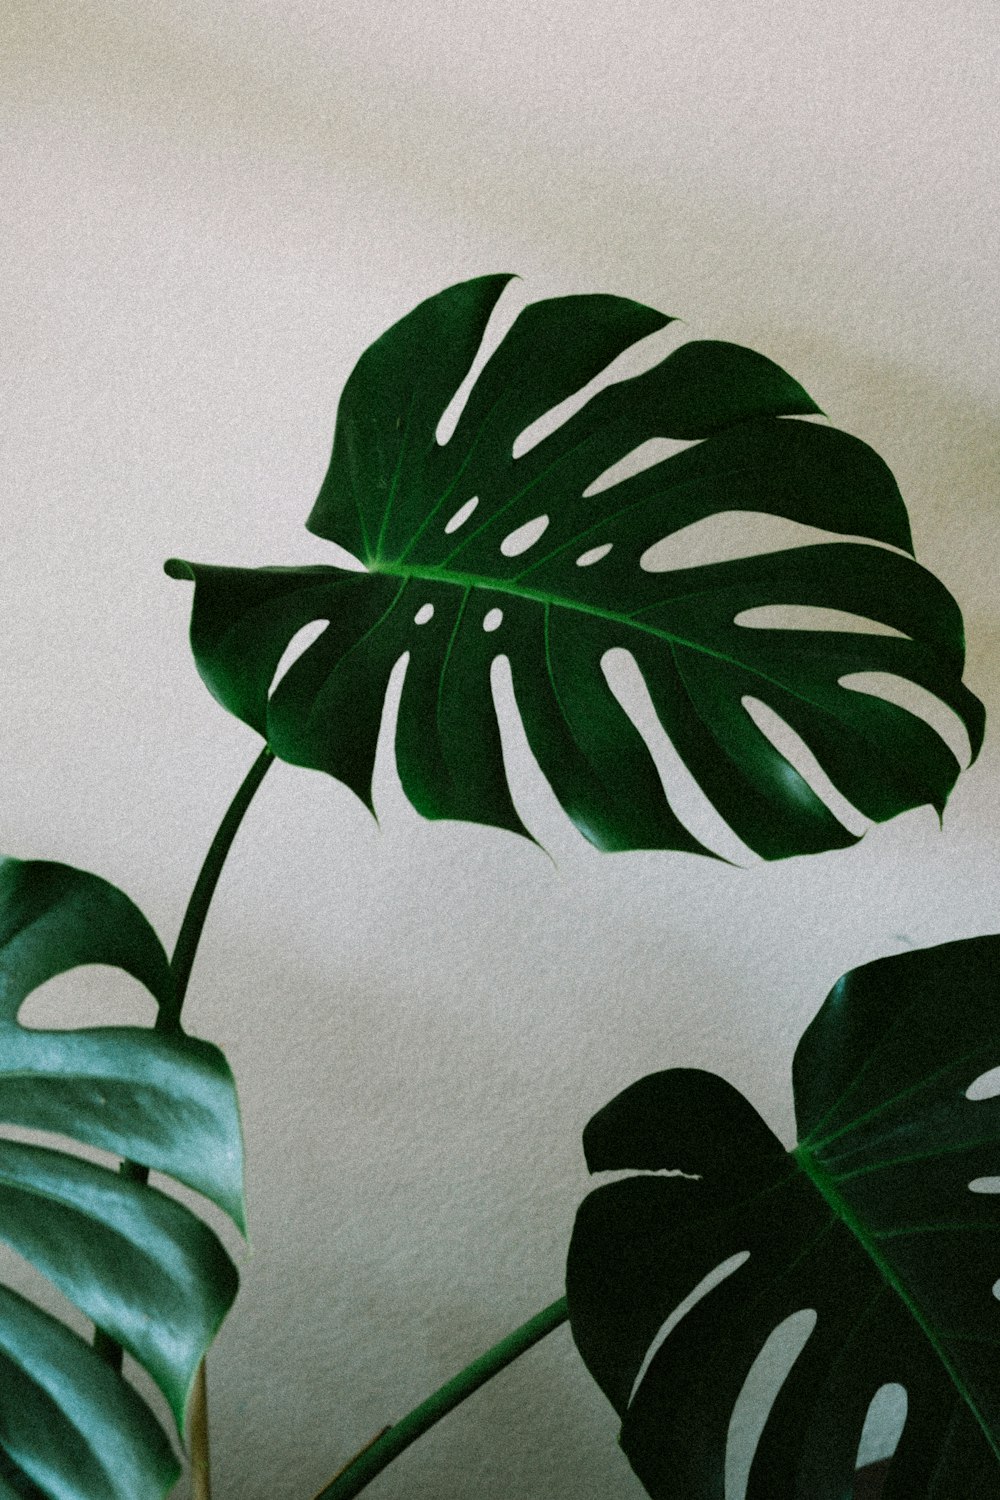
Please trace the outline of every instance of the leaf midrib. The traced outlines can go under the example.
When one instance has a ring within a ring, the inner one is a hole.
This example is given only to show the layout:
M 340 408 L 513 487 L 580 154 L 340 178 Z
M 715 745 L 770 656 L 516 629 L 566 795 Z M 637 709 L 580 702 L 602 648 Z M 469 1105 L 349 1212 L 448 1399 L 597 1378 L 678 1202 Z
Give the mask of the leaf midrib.
M 417 565 L 405 567 L 372 560 L 367 564 L 369 573 L 403 579 L 405 583 L 415 579 L 462 588 L 467 593 L 476 588 L 542 604 L 548 609 L 553 605 L 630 628 L 674 646 L 680 646 L 751 674 L 759 680 L 830 717 L 836 717 L 830 708 L 805 695 L 790 685 L 764 672 L 755 664 L 663 628 L 639 622 L 633 614 L 625 614 L 555 594 L 549 591 L 527 587 L 511 579 L 495 579 L 487 576 Z M 712 590 L 698 589 L 669 601 L 674 603 L 693 598 Z M 795 632 L 826 637 L 837 632 L 825 631 Z M 841 728 L 850 728 L 858 733 L 855 726 L 840 722 Z M 868 735 L 860 735 L 867 744 L 873 743 Z
M 870 1258 L 882 1279 L 897 1295 L 929 1342 L 960 1396 L 964 1401 L 980 1426 L 994 1455 L 1000 1460 L 1000 1449 L 987 1420 L 943 1346 L 941 1340 L 922 1312 L 918 1304 L 890 1263 L 879 1251 L 872 1236 L 839 1191 L 836 1179 L 826 1171 L 805 1145 L 799 1143 L 790 1154 L 840 1221 Z
M 761 678 L 766 676 L 751 665 L 708 646 L 657 626 L 639 622 L 633 614 L 625 614 L 596 605 L 554 594 L 549 590 L 529 588 L 510 579 L 496 579 L 483 575 L 454 571 L 443 572 L 433 567 L 415 566 L 402 568 L 375 562 L 369 564 L 369 572 L 410 580 L 415 579 L 454 586 L 467 590 L 478 588 L 551 606 L 564 608 L 605 620 L 616 625 L 629 627 L 658 639 L 684 646 L 732 665 L 743 667 Z M 681 598 L 688 599 L 711 590 L 698 590 Z M 775 686 L 784 688 L 784 684 L 774 682 Z

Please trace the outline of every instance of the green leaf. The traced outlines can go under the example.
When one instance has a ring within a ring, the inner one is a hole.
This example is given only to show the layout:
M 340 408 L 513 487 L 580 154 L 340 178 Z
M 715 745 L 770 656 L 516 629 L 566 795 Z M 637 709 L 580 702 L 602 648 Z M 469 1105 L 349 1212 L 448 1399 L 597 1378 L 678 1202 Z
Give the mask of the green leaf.
M 246 570 L 170 561 L 167 572 L 196 582 L 191 638 L 198 669 L 217 700 L 264 736 L 277 756 L 339 777 L 370 806 L 372 770 L 388 678 L 397 660 L 409 653 L 395 739 L 398 770 L 409 800 L 427 817 L 464 819 L 525 832 L 507 783 L 489 673 L 498 654 L 509 659 L 517 704 L 533 754 L 568 814 L 591 842 L 604 849 L 659 847 L 708 852 L 672 811 L 649 750 L 607 683 L 602 660 L 615 647 L 633 654 L 666 732 L 706 794 L 745 842 L 768 859 L 845 845 L 856 841 L 752 720 L 743 699 L 762 700 L 807 741 L 841 792 L 874 821 L 928 802 L 941 811 L 960 767 L 951 752 L 921 717 L 840 682 L 849 673 L 901 675 L 936 695 L 965 723 L 975 755 L 984 731 L 981 704 L 962 686 L 963 634 L 959 611 L 945 588 L 909 557 L 910 535 L 903 503 L 887 466 L 863 443 L 829 427 L 787 419 L 819 410 L 798 384 L 769 360 L 735 345 L 704 341 L 685 344 L 646 373 L 604 388 L 544 440 L 514 458 L 515 441 L 535 420 L 581 389 L 627 347 L 671 321 L 648 307 L 610 296 L 566 297 L 527 306 L 486 364 L 447 443 L 438 444 L 435 430 L 471 363 L 507 276 L 489 276 L 452 287 L 420 305 L 366 350 L 348 381 L 340 403 L 331 466 L 307 526 L 357 555 L 365 574 L 324 566 Z M 879 544 L 836 542 L 675 571 L 648 572 L 640 561 L 655 543 L 702 519 L 727 512 L 764 513 Z M 901 635 L 761 629 L 734 622 L 762 605 L 818 606 L 875 619 Z M 588 490 L 609 468 L 651 438 L 698 440 L 696 445 L 594 495 Z M 297 632 L 316 620 L 327 626 L 270 691 L 280 659 Z M 506 540 L 543 516 L 545 535 L 514 556 Z
M 569 1252 L 567 1290 L 572 1331 L 589 1369 L 623 1419 L 621 1445 L 654 1500 L 723 1500 L 727 1435 L 737 1397 L 768 1336 L 789 1316 L 810 1308 L 818 1319 L 771 1407 L 749 1473 L 747 1500 L 849 1500 L 864 1417 L 877 1389 L 890 1382 L 906 1388 L 909 1414 L 885 1484 L 884 1500 L 990 1500 L 1000 1496 L 1000 1214 L 994 1190 L 1000 1180 L 1000 1093 L 971 1086 L 1000 1063 L 998 1032 L 1000 937 L 991 936 L 892 957 L 865 966 L 842 977 L 799 1043 L 793 1066 L 800 1143 L 787 1153 L 751 1105 L 719 1077 L 689 1069 L 656 1073 L 625 1090 L 588 1123 L 583 1140 L 590 1170 L 638 1173 L 592 1191 L 580 1208 Z M 729 1261 L 729 1275 L 690 1304 L 693 1291 Z M 656 1335 L 674 1314 L 661 1344 Z
M 94 875 L 57 864 L 4 859 L 0 861 L 0 1121 L 93 1146 L 169 1175 L 212 1200 L 243 1228 L 242 1146 L 233 1076 L 219 1050 L 182 1032 L 123 1027 L 52 1031 L 23 1027 L 16 1017 L 25 998 L 47 979 L 81 964 L 115 965 L 142 982 L 162 1007 L 172 999 L 172 979 L 165 953 L 147 920 L 124 894 Z M 37 1268 L 89 1319 L 130 1353 L 155 1380 L 170 1404 L 179 1431 L 197 1367 L 236 1295 L 238 1273 L 216 1233 L 178 1200 L 53 1143 L 0 1139 L 0 1239 Z M 180 1471 L 170 1443 L 144 1402 L 79 1336 L 14 1293 L 0 1287 L 0 1449 L 7 1461 L 0 1477 L 14 1492 L 86 1500 L 166 1494 Z
M 179 1476 L 180 1469 L 168 1440 L 145 1403 L 125 1381 L 98 1358 L 92 1349 L 64 1326 L 6 1288 L 0 1287 L 0 1445 L 16 1467 L 13 1494 L 41 1494 L 54 1500 L 128 1500 L 166 1494 Z M 20 1480 L 31 1481 L 38 1489 L 24 1489 Z

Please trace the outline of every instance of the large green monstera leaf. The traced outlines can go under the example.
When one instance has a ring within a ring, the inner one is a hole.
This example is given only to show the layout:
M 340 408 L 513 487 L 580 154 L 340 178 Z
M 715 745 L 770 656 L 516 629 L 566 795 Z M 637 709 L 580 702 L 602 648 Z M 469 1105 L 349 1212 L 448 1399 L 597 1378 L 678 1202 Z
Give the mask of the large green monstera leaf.
M 581 389 L 628 347 L 671 321 L 648 307 L 607 295 L 567 297 L 529 305 L 477 377 L 451 438 L 439 444 L 435 433 L 476 353 L 507 276 L 489 276 L 452 287 L 420 305 L 366 350 L 346 384 L 338 414 L 331 466 L 307 526 L 357 556 L 367 573 L 324 566 L 246 570 L 171 562 L 167 571 L 196 581 L 191 640 L 201 675 L 220 702 L 263 734 L 278 757 L 340 777 L 370 806 L 372 772 L 387 683 L 395 662 L 409 653 L 395 741 L 403 789 L 420 813 L 524 831 L 506 780 L 489 674 L 497 655 L 509 659 L 516 702 L 531 749 L 565 810 L 587 838 L 601 849 L 659 847 L 708 852 L 673 812 L 646 744 L 610 688 L 602 662 L 616 648 L 632 653 L 666 733 L 706 794 L 744 843 L 770 859 L 856 841 L 758 727 L 743 700 L 764 703 L 804 738 L 840 791 L 867 817 L 879 821 L 926 802 L 941 810 L 959 769 L 953 754 L 924 720 L 884 699 L 840 684 L 845 675 L 874 672 L 907 678 L 942 699 L 965 722 L 975 755 L 982 737 L 982 705 L 962 686 L 963 634 L 959 610 L 945 589 L 913 561 L 906 512 L 890 472 L 865 444 L 821 424 L 790 420 L 819 410 L 798 384 L 767 359 L 734 345 L 705 341 L 684 344 L 646 373 L 605 387 L 551 434 L 514 457 L 516 440 L 539 418 Z M 699 520 L 726 512 L 763 513 L 878 544 L 830 543 L 658 573 L 641 564 L 653 545 Z M 765 605 L 815 606 L 876 620 L 898 634 L 757 628 L 736 618 Z M 654 437 L 692 441 L 691 447 L 594 493 L 595 480 Z M 327 626 L 270 691 L 280 661 L 296 633 L 317 620 Z
M 141 1364 L 164 1393 L 180 1430 L 196 1368 L 235 1297 L 238 1273 L 216 1234 L 183 1204 L 130 1175 L 64 1148 L 65 1138 L 169 1175 L 217 1204 L 243 1228 L 242 1145 L 234 1082 L 221 1052 L 180 1032 L 121 1027 L 63 1030 L 30 1029 L 18 1023 L 18 1011 L 29 994 L 51 977 L 82 964 L 113 965 L 135 977 L 163 1007 L 172 999 L 172 976 L 161 945 L 147 921 L 127 897 L 98 877 L 57 864 L 4 859 L 0 861 L 0 1122 L 32 1131 L 32 1139 L 0 1137 L 0 1241 L 33 1265 L 90 1320 Z M 8 1287 L 0 1287 L 0 1496 L 42 1496 L 57 1500 L 134 1500 L 166 1494 L 180 1473 L 172 1445 L 143 1399 L 79 1335 Z
M 994 935 L 873 962 L 841 978 L 801 1040 L 793 1064 L 800 1144 L 788 1153 L 747 1101 L 722 1079 L 696 1070 L 673 1070 L 648 1077 L 624 1091 L 589 1122 L 583 1140 L 590 1170 L 634 1173 L 593 1191 L 580 1208 L 569 1254 L 567 1285 L 571 1329 L 588 1367 L 623 1419 L 621 1445 L 654 1500 L 723 1500 L 727 1437 L 737 1397 L 766 1340 L 788 1317 L 812 1309 L 817 1322 L 777 1394 L 749 1469 L 747 1500 L 849 1500 L 864 1417 L 876 1392 L 889 1383 L 906 1389 L 909 1411 L 886 1481 L 883 1500 L 997 1500 L 1000 1490 L 1000 1071 L 1000 940 Z M 715 1267 L 729 1272 L 707 1291 Z

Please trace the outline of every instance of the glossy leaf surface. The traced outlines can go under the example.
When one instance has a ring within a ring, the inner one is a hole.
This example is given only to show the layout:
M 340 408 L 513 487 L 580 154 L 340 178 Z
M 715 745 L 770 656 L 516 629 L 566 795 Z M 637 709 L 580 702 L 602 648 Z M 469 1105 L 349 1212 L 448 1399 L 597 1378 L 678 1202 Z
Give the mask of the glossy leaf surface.
M 589 1121 L 583 1138 L 592 1171 L 631 1169 L 636 1174 L 597 1189 L 581 1205 L 569 1253 L 567 1285 L 571 1327 L 587 1366 L 623 1419 L 621 1445 L 654 1500 L 723 1500 L 727 1436 L 740 1389 L 770 1334 L 790 1316 L 811 1309 L 817 1322 L 778 1392 L 750 1467 L 746 1500 L 849 1500 L 865 1412 L 880 1386 L 898 1382 L 908 1393 L 908 1418 L 887 1475 L 884 1500 L 993 1500 L 1000 1495 L 1000 1270 L 1000 1096 L 970 1086 L 1000 1063 L 1000 937 L 987 937 L 892 957 L 850 972 L 838 983 L 800 1042 L 793 1067 L 800 1144 L 788 1154 L 746 1099 L 721 1079 L 692 1069 L 656 1073 L 627 1089 Z M 687 1301 L 713 1271 L 729 1262 L 729 1274 L 691 1303 Z
M 340 777 L 369 805 L 375 750 L 389 673 L 409 653 L 397 728 L 396 759 L 404 790 L 421 813 L 524 831 L 507 784 L 489 675 L 496 656 L 508 657 L 518 709 L 533 753 L 567 813 L 590 841 L 605 849 L 660 847 L 708 852 L 674 814 L 647 746 L 609 686 L 602 661 L 613 648 L 632 653 L 666 732 L 705 793 L 746 844 L 770 859 L 856 841 L 752 720 L 743 699 L 762 700 L 807 741 L 839 790 L 876 821 L 926 802 L 941 810 L 959 769 L 953 754 L 922 719 L 883 699 L 839 685 L 848 673 L 875 672 L 905 677 L 944 700 L 966 725 L 975 755 L 982 737 L 982 706 L 962 685 L 962 618 L 946 589 L 912 560 L 906 512 L 892 476 L 869 447 L 839 431 L 787 418 L 818 412 L 803 388 L 770 361 L 736 345 L 706 341 L 684 344 L 648 372 L 602 389 L 556 430 L 514 458 L 516 439 L 633 344 L 671 321 L 648 307 L 608 295 L 559 298 L 527 306 L 481 371 L 449 441 L 437 443 L 437 426 L 469 367 L 507 277 L 493 275 L 452 287 L 419 306 L 366 351 L 348 381 L 339 406 L 331 466 L 307 526 L 360 558 L 367 574 L 321 566 L 246 570 L 170 562 L 169 573 L 196 581 L 191 639 L 199 671 L 219 701 L 265 736 L 277 756 Z M 884 545 L 833 542 L 664 573 L 640 566 L 651 546 L 700 520 L 730 512 L 763 513 Z M 818 606 L 877 620 L 901 635 L 751 628 L 735 618 L 764 605 Z M 594 494 L 589 490 L 610 468 L 652 438 L 698 440 L 695 445 Z M 316 620 L 327 626 L 270 692 L 281 657 L 296 633 Z
M 162 1006 L 171 998 L 172 980 L 164 950 L 145 918 L 124 894 L 97 877 L 57 864 L 4 859 L 0 861 L 0 1122 L 64 1137 L 168 1174 L 208 1197 L 243 1227 L 242 1147 L 235 1087 L 220 1051 L 185 1034 L 128 1027 L 56 1030 L 27 1029 L 16 1019 L 24 999 L 44 981 L 81 964 L 110 964 L 132 974 Z M 0 1239 L 44 1274 L 83 1314 L 137 1359 L 164 1392 L 180 1429 L 196 1368 L 236 1295 L 237 1271 L 216 1234 L 187 1207 L 156 1189 L 56 1145 L 0 1138 Z M 143 1400 L 75 1333 L 13 1292 L 0 1287 L 0 1448 L 14 1474 L 29 1479 L 44 1496 L 127 1500 L 166 1493 L 180 1472 L 171 1445 Z

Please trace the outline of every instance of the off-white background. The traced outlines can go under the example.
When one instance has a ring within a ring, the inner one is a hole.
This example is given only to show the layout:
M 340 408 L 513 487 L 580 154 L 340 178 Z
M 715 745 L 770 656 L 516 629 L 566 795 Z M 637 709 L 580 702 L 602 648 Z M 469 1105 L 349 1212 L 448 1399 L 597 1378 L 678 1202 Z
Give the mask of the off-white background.
M 998 629 L 997 13 L 990 0 L 811 3 L 454 3 L 318 0 L 7 0 L 3 30 L 4 397 L 0 849 L 94 868 L 130 892 L 170 943 L 208 838 L 258 745 L 201 687 L 185 645 L 190 592 L 160 572 L 167 555 L 246 565 L 326 560 L 326 547 L 301 529 L 326 466 L 338 391 L 362 348 L 420 299 L 468 275 L 517 269 L 523 298 L 605 289 L 683 316 L 693 333 L 751 344 L 793 371 L 837 424 L 869 441 L 889 461 L 909 502 L 918 554 L 955 592 L 967 616 L 970 684 L 995 711 Z M 569 827 L 507 724 L 518 805 L 555 860 L 507 834 L 422 822 L 402 799 L 385 739 L 376 788 L 380 827 L 334 782 L 281 765 L 270 772 L 222 881 L 188 1003 L 188 1026 L 225 1047 L 241 1084 L 248 1150 L 251 1239 L 240 1302 L 210 1361 L 219 1500 L 307 1500 L 355 1449 L 472 1356 L 559 1293 L 567 1235 L 585 1183 L 578 1134 L 592 1111 L 644 1071 L 677 1064 L 712 1067 L 736 1082 L 790 1139 L 789 1063 L 796 1038 L 838 974 L 867 958 L 998 927 L 996 739 L 957 787 L 942 832 L 927 808 L 872 831 L 855 850 L 740 870 L 676 854 L 596 855 Z M 407 1454 L 372 1496 L 607 1500 L 641 1493 L 615 1443 L 616 1419 L 579 1364 L 564 1328 Z M 54 983 L 30 1014 L 105 1022 L 148 1013 L 124 980 Z

